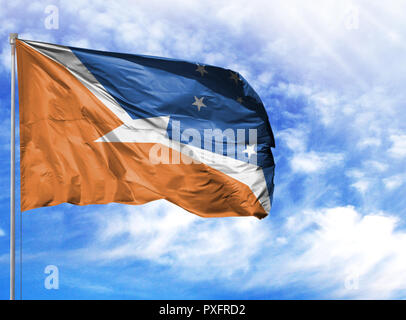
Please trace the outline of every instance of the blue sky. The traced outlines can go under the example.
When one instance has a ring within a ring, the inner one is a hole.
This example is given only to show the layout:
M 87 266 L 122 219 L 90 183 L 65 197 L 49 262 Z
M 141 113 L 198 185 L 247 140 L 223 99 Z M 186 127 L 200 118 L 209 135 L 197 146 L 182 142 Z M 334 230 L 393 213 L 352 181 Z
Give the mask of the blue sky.
M 56 299 L 104 298 L 109 299 L 192 298 L 259 299 L 337 299 L 406 298 L 406 112 L 406 41 L 406 4 L 401 1 L 287 1 L 103 1 L 0 1 L 0 106 L 3 116 L 0 120 L 0 156 L 3 164 L 0 169 L 0 298 L 8 299 L 9 263 L 9 131 L 10 69 L 8 33 L 19 32 L 21 38 L 96 49 L 163 56 L 201 62 L 237 70 L 250 82 L 265 104 L 275 135 L 277 147 L 274 151 L 276 166 L 274 205 L 267 219 L 243 218 L 201 219 L 167 202 L 160 201 L 141 206 L 112 205 L 79 207 L 67 204 L 23 213 L 23 298 Z M 59 268 L 60 286 L 59 290 L 46 290 L 44 286 L 46 265 L 55 265 Z M 47 29 L 44 23 L 47 16 L 46 7 L 53 4 L 59 9 L 59 29 Z

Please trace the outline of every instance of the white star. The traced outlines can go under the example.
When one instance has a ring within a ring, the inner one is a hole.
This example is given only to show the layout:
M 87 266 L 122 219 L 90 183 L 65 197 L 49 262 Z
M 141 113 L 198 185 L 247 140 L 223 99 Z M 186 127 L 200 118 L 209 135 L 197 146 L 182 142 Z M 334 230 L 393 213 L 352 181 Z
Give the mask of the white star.
M 239 79 L 239 75 L 235 72 L 230 71 L 230 79 L 234 80 L 237 85 L 239 83 L 237 82 L 241 79 Z
M 204 76 L 205 73 L 209 73 L 204 69 L 206 67 L 198 64 L 197 65 L 197 69 L 194 71 L 200 72 L 201 76 Z
M 246 148 L 243 152 L 247 154 L 249 159 L 253 154 L 256 154 L 255 148 L 255 144 L 251 145 L 246 145 Z
M 191 105 L 194 105 L 198 107 L 198 110 L 199 112 L 201 107 L 206 107 L 206 106 L 203 102 L 204 97 L 198 98 L 195 96 L 194 95 L 195 102 Z

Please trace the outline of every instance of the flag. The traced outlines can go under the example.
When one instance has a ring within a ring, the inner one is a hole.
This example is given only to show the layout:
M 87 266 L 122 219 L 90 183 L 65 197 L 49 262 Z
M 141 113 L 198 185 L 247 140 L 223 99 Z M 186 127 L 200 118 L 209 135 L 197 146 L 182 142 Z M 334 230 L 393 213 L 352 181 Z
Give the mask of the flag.
M 239 73 L 219 67 L 165 58 L 99 51 L 17 39 L 16 48 L 17 54 L 20 126 L 21 210 L 25 210 L 64 203 L 81 205 L 110 203 L 141 204 L 160 199 L 165 199 L 195 214 L 205 217 L 247 216 L 266 217 L 271 207 L 273 191 L 274 163 L 271 148 L 276 145 L 266 111 L 258 95 Z

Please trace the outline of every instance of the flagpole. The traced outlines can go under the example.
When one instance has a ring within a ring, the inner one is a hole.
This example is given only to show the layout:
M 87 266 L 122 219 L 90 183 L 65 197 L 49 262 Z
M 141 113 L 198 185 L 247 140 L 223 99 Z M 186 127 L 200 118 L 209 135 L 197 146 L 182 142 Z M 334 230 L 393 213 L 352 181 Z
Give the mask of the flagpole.
M 10 248 L 10 300 L 15 300 L 15 59 L 15 44 L 18 37 L 18 33 L 10 33 L 9 40 L 11 47 L 11 148 L 10 181 Z

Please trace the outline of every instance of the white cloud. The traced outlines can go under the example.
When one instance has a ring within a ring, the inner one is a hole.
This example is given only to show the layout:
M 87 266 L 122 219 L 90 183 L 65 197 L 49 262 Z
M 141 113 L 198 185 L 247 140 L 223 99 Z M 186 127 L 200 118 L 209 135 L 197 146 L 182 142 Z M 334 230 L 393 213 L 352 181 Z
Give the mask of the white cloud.
M 11 52 L 10 45 L 8 44 L 4 46 L 0 54 L 0 57 L 2 68 L 8 71 L 12 70 L 11 69 Z
M 396 175 L 386 178 L 382 179 L 385 186 L 388 190 L 392 190 L 397 188 L 406 183 L 406 175 L 402 174 L 398 175 Z
M 127 261 L 145 260 L 169 267 L 177 277 L 190 281 L 203 281 L 215 278 L 219 285 L 227 286 L 239 291 L 250 290 L 264 290 L 296 284 L 313 291 L 316 286 L 320 296 L 325 288 L 330 292 L 322 297 L 329 298 L 387 298 L 396 297 L 398 292 L 406 286 L 406 276 L 403 271 L 406 260 L 406 232 L 396 230 L 399 220 L 395 217 L 379 212 L 362 215 L 353 207 L 338 207 L 326 209 L 299 211 L 289 216 L 282 225 L 276 227 L 275 221 L 241 218 L 219 219 L 205 219 L 197 217 L 173 205 L 163 202 L 155 202 L 146 206 L 130 208 L 124 212 L 112 211 L 101 220 L 97 217 L 96 237 L 91 247 L 84 249 L 80 256 L 76 256 L 83 263 L 90 261 L 110 264 L 117 260 Z M 358 277 L 358 290 L 353 290 L 346 285 L 350 277 Z
M 289 218 L 284 231 L 290 234 L 289 245 L 283 248 L 283 253 L 278 252 L 261 264 L 269 266 L 267 270 L 262 270 L 248 282 L 248 287 L 265 286 L 283 286 L 287 282 L 316 287 L 321 291 L 328 289 L 332 297 L 376 299 L 396 297 L 399 292 L 406 287 L 406 275 L 403 271 L 406 264 L 406 232 L 396 231 L 398 219 L 381 213 L 362 215 L 352 207 L 336 207 L 336 208 L 308 211 Z M 358 290 L 352 290 L 346 286 L 346 281 L 353 276 L 359 277 Z
M 302 152 L 306 150 L 307 146 L 307 137 L 308 133 L 306 131 L 299 128 L 290 128 L 277 132 L 276 135 L 276 140 L 281 139 L 281 140 L 291 151 L 296 152 Z
M 347 171 L 346 170 L 346 175 L 351 178 L 355 182 L 350 185 L 350 186 L 354 188 L 359 192 L 364 195 L 369 188 L 371 184 L 371 178 L 365 176 L 367 171 L 362 169 L 351 169 Z
M 395 158 L 402 158 L 406 156 L 406 135 L 393 135 L 389 137 L 392 142 L 392 147 L 388 150 L 391 155 Z
M 372 137 L 368 137 L 361 139 L 358 143 L 358 147 L 362 148 L 371 147 L 378 147 L 382 144 L 381 143 L 380 139 Z
M 311 107 L 318 110 L 321 116 L 321 122 L 325 125 L 329 125 L 333 123 L 336 119 L 337 113 L 336 114 L 337 109 L 341 107 L 342 103 L 343 102 L 339 101 L 334 92 L 326 92 L 322 91 L 311 95 L 312 104 L 315 104 Z M 342 113 L 342 110 L 338 111 Z
M 293 172 L 313 173 L 317 172 L 321 173 L 333 166 L 339 165 L 344 159 L 343 154 L 339 153 L 319 152 L 311 151 L 307 152 L 308 144 L 308 133 L 309 129 L 304 129 L 299 127 L 297 128 L 289 128 L 276 133 L 276 141 L 280 139 L 289 150 L 293 152 L 293 154 L 290 160 L 290 165 Z
M 141 209 L 137 207 L 130 207 L 126 210 L 121 212 L 110 212 L 108 216 L 97 221 L 99 227 L 97 237 L 97 247 L 90 250 L 92 256 L 87 255 L 88 259 L 110 261 L 126 259 L 147 259 L 159 264 L 165 264 L 184 269 L 185 273 L 200 272 L 210 271 L 206 276 L 215 277 L 229 275 L 249 269 L 254 255 L 261 249 L 261 244 L 269 238 L 269 226 L 255 218 L 204 219 L 191 214 L 176 206 L 168 203 L 159 201 L 146 205 Z
M 370 185 L 370 181 L 366 179 L 359 179 L 358 181 L 350 185 L 355 188 L 359 191 L 359 192 L 363 194 L 369 189 Z
M 374 170 L 380 172 L 386 171 L 388 169 L 388 165 L 387 164 L 380 161 L 374 160 L 366 160 L 363 165 L 368 168 L 372 170 L 372 171 Z
M 0 227 L 0 237 L 2 236 L 6 236 L 5 235 L 4 229 L 3 231 Z
M 290 165 L 293 171 L 296 172 L 313 173 L 322 172 L 333 166 L 339 165 L 344 159 L 343 155 L 338 153 L 323 153 L 311 151 L 309 152 L 295 153 L 290 162 Z

